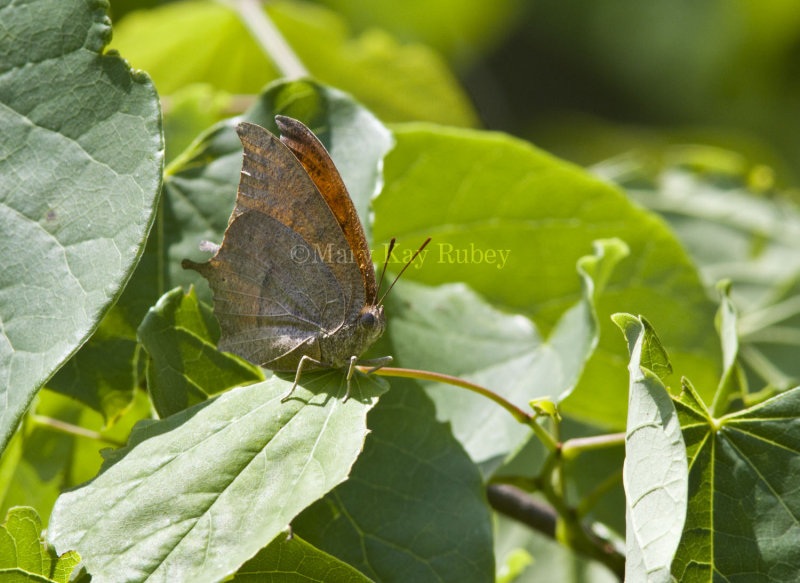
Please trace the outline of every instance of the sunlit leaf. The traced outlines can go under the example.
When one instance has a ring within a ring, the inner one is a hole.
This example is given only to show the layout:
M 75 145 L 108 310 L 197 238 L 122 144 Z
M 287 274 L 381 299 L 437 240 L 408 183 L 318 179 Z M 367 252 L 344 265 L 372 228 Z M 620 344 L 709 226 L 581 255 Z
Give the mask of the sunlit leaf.
M 654 362 L 659 365 L 662 359 L 652 360 L 649 355 L 666 356 L 657 338 L 641 319 L 625 314 L 618 314 L 613 318 L 627 338 L 630 355 L 629 371 L 630 375 L 628 421 L 626 440 L 626 454 L 623 474 L 626 496 L 627 541 L 625 572 L 626 581 L 665 583 L 671 582 L 670 567 L 678 546 L 686 517 L 688 473 L 686 452 L 677 415 L 670 396 L 659 377 L 645 366 Z
M 46 0 L 35 0 L 23 3 L 3 2 L 0 77 L 0 124 L 4 128 L 0 148 L 0 176 L 4 177 L 0 208 L 0 253 L 4 258 L 0 279 L 0 321 L 0 384 L 4 406 L 0 411 L 0 449 L 5 446 L 34 395 L 53 373 L 89 337 L 119 294 L 141 255 L 160 188 L 163 151 L 158 100 L 149 78 L 141 73 L 132 73 L 121 57 L 101 53 L 111 34 L 102 4 L 93 5 L 82 0 L 67 0 L 54 4 Z
M 280 403 L 292 383 L 275 377 L 266 382 L 239 388 L 163 420 L 137 426 L 125 448 L 113 452 L 99 475 L 82 487 L 61 495 L 53 511 L 47 537 L 60 549 L 77 549 L 91 576 L 114 581 L 174 581 L 178 573 L 182 580 L 215 580 L 232 573 L 282 531 L 296 514 L 346 478 L 367 434 L 366 415 L 384 388 L 371 377 L 354 376 L 351 399 L 342 403 L 347 381 L 339 370 L 316 374 L 308 373 L 289 401 Z

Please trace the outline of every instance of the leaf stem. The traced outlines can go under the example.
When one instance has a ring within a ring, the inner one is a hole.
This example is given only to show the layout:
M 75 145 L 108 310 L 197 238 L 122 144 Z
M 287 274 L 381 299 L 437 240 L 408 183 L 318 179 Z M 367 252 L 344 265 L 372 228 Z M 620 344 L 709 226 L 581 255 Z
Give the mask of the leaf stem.
M 536 420 L 536 416 L 529 414 L 501 396 L 487 388 L 454 376 L 423 370 L 388 367 L 383 367 L 369 373 L 376 375 L 424 380 L 438 382 L 466 389 L 488 398 L 508 411 L 518 422 L 529 426 L 551 453 L 558 448 L 557 442 Z M 356 367 L 364 373 L 373 370 L 368 367 Z
M 583 452 L 612 447 L 624 444 L 625 440 L 625 433 L 610 434 L 586 437 L 569 439 L 562 444 L 562 454 L 565 459 L 573 459 Z
M 106 436 L 99 432 L 91 430 L 57 419 L 32 413 L 31 419 L 34 424 L 62 433 L 73 436 L 83 437 L 103 442 L 115 447 L 122 447 L 126 444 Z
M 309 76 L 308 71 L 286 41 L 277 28 L 263 9 L 262 4 L 259 0 L 220 0 L 235 10 L 243 24 L 247 27 L 254 39 L 260 46 L 265 55 L 270 59 L 283 77 L 290 79 L 295 79 Z

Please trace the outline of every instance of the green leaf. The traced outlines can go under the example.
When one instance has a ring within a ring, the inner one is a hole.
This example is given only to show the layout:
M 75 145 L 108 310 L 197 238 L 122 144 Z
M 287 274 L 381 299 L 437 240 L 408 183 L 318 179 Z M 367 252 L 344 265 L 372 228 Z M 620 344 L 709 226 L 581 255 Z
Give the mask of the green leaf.
M 164 130 L 166 145 L 166 160 L 168 164 L 179 154 L 188 148 L 192 143 L 202 132 L 230 115 L 231 108 L 234 103 L 234 97 L 225 91 L 218 91 L 208 84 L 193 84 L 185 87 L 171 94 L 166 100 L 164 107 Z
M 198 301 L 193 289 L 184 295 L 182 288 L 177 288 L 164 295 L 145 317 L 139 329 L 139 339 L 150 356 L 147 368 L 148 389 L 156 411 L 163 418 L 206 400 L 210 396 L 236 386 L 252 383 L 264 379 L 260 369 L 230 354 L 217 351 L 216 344 L 219 339 L 219 327 L 210 308 Z
M 140 366 L 140 352 L 136 334 L 137 328 L 147 311 L 159 297 L 164 278 L 160 272 L 164 269 L 159 260 L 159 247 L 161 243 L 161 219 L 157 218 L 140 260 L 117 303 L 111 308 L 93 335 L 47 384 L 51 390 L 70 396 L 101 413 L 110 426 L 130 405 L 143 372 Z
M 573 394 L 561 404 L 562 414 L 569 413 L 612 427 L 623 425 L 626 402 L 624 373 L 618 363 L 626 357 L 607 316 L 622 309 L 648 315 L 659 330 L 675 364 L 704 382 L 716 381 L 718 347 L 710 326 L 714 309 L 706 296 L 692 263 L 662 221 L 629 202 L 620 191 L 576 168 L 539 151 L 525 142 L 500 134 L 414 124 L 395 128 L 396 148 L 386 157 L 384 190 L 376 200 L 374 232 L 377 245 L 396 237 L 400 246 L 414 247 L 423 236 L 433 236 L 429 256 L 421 269 L 409 269 L 404 277 L 432 285 L 462 280 L 499 310 L 531 316 L 545 334 L 580 296 L 580 279 L 573 274 L 577 260 L 589 252 L 594 239 L 620 237 L 630 247 L 630 256 L 621 262 L 598 299 L 597 311 L 601 327 L 599 344 Z M 481 256 L 480 252 L 510 250 L 504 265 Z M 425 208 L 425 213 L 407 211 L 414 208 Z M 402 363 L 415 368 L 414 362 Z
M 0 277 L 0 321 L 0 381 L 5 405 L 0 413 L 0 449 L 4 448 L 35 393 L 64 361 L 88 338 L 123 288 L 141 254 L 154 214 L 153 210 L 160 187 L 163 152 L 158 99 L 150 80 L 142 73 L 133 73 L 118 55 L 101 53 L 110 36 L 105 2 L 32 0 L 24 3 L 2 2 L 4 35 L 0 36 L 0 54 L 4 55 L 0 70 L 0 121 L 5 135 L 0 150 L 0 174 L 5 178 L 0 207 L 0 253 L 5 258 Z
M 718 280 L 731 280 L 731 299 L 740 315 L 738 325 L 740 336 L 738 353 L 752 384 L 758 389 L 765 383 L 783 390 L 797 385 L 800 380 L 800 361 L 796 357 L 800 344 L 800 215 L 797 205 L 789 200 L 789 192 L 767 196 L 748 188 L 742 175 L 722 180 L 701 167 L 692 171 L 692 165 L 698 165 L 697 154 L 690 155 L 683 151 L 668 150 L 671 159 L 681 152 L 685 167 L 659 167 L 654 171 L 646 166 L 646 162 L 636 157 L 626 160 L 624 172 L 605 169 L 604 174 L 622 184 L 638 202 L 663 215 L 699 266 L 710 294 Z
M 292 524 L 295 530 L 313 545 L 354 566 L 376 581 L 404 580 L 419 583 L 449 581 L 494 581 L 494 560 L 491 552 L 492 528 L 480 474 L 445 425 L 436 422 L 430 401 L 415 382 L 393 378 L 392 389 L 369 414 L 368 423 L 371 432 L 348 480 L 299 516 Z
M 372 198 L 380 188 L 382 160 L 392 144 L 391 134 L 374 116 L 340 92 L 311 81 L 277 82 L 267 88 L 255 105 L 243 116 L 216 125 L 170 166 L 166 180 L 165 213 L 165 258 L 169 271 L 166 278 L 175 285 L 196 284 L 199 298 L 210 298 L 206 281 L 195 272 L 182 269 L 180 263 L 184 257 L 203 262 L 208 256 L 198 248 L 202 239 L 220 242 L 234 205 L 242 159 L 242 147 L 233 128 L 240 119 L 258 124 L 277 133 L 274 116 L 280 114 L 300 119 L 318 136 L 328 149 L 346 185 L 365 227 L 369 233 L 368 210 Z
M 286 533 L 281 533 L 267 546 L 241 567 L 230 581 L 234 583 L 260 583 L 267 580 L 285 583 L 306 583 L 313 582 L 336 583 L 367 583 L 371 581 L 357 570 L 326 553 L 314 547 L 296 535 L 288 539 Z
M 281 1 L 268 4 L 267 13 L 313 77 L 352 94 L 385 121 L 427 120 L 454 125 L 476 125 L 477 117 L 469 101 L 443 60 L 435 53 L 421 45 L 402 45 L 381 31 L 371 30 L 353 39 L 343 20 L 333 12 L 311 4 Z M 190 84 L 203 82 L 233 94 L 258 94 L 264 85 L 281 77 L 232 9 L 218 2 L 202 1 L 185 1 L 129 15 L 115 30 L 114 47 L 127 56 L 132 64 L 148 71 L 162 94 L 169 95 Z
M 741 398 L 747 391 L 747 384 L 742 370 L 738 363 L 739 342 L 737 326 L 738 316 L 730 296 L 731 290 L 731 284 L 727 281 L 723 281 L 717 286 L 721 295 L 721 301 L 715 322 L 720 337 L 723 357 L 723 373 L 712 404 L 711 411 L 713 415 L 719 416 L 728 410 L 731 398 L 736 396 Z
M 688 381 L 679 400 L 676 404 L 689 457 L 689 506 L 682 540 L 671 571 L 680 582 L 689 583 L 715 579 L 751 581 L 794 582 L 800 578 L 800 547 L 795 543 L 800 537 L 800 493 L 797 486 L 800 475 L 800 387 L 790 390 L 751 408 L 717 419 L 712 418 Z
M 654 329 L 647 319 L 642 316 L 636 317 L 629 314 L 621 313 L 612 316 L 612 320 L 616 323 L 625 336 L 629 353 L 633 355 L 634 349 L 639 351 L 637 366 L 653 373 L 664 383 L 673 370 L 667 353 Z
M 460 377 L 490 389 L 524 409 L 532 398 L 550 396 L 557 401 L 564 399 L 576 384 L 586 361 L 596 346 L 598 326 L 594 307 L 595 293 L 600 292 L 610 272 L 628 251 L 621 241 L 606 241 L 596 244 L 596 255 L 580 259 L 578 270 L 583 283 L 583 297 L 564 314 L 547 340 L 543 340 L 535 325 L 524 316 L 505 314 L 489 305 L 466 286 L 454 284 L 433 288 L 407 282 L 397 285 L 387 301 L 389 329 L 394 355 L 406 366 L 431 370 Z M 435 403 L 439 418 L 451 422 L 454 433 L 477 463 L 507 455 L 529 437 L 529 427 L 519 423 L 504 410 L 481 396 L 461 389 L 435 383 L 424 383 L 428 393 Z
M 33 508 L 23 507 L 16 507 L 9 510 L 5 522 L 0 528 L 0 578 L 4 581 L 39 581 L 61 583 L 67 583 L 73 570 L 80 561 L 77 552 L 69 551 L 59 556 L 40 540 L 41 526 L 40 518 Z
M 659 377 L 643 364 L 643 360 L 653 354 L 666 356 L 654 333 L 645 325 L 644 321 L 621 313 L 614 318 L 629 342 L 630 358 L 629 368 L 630 378 L 628 420 L 626 439 L 626 454 L 623 476 L 626 494 L 626 514 L 627 530 L 625 575 L 626 581 L 670 583 L 670 567 L 678 546 L 686 517 L 688 473 L 686 452 L 677 415 L 670 396 Z
M 498 571 L 498 575 L 496 579 L 496 583 L 513 583 L 529 565 L 533 563 L 533 559 L 528 552 L 521 548 L 512 550 L 506 558 L 503 566 Z
M 52 513 L 47 535 L 57 548 L 76 548 L 92 577 L 118 581 L 173 581 L 179 572 L 182 580 L 215 580 L 232 573 L 283 530 L 296 514 L 346 478 L 367 434 L 366 415 L 385 386 L 359 374 L 353 378 L 353 398 L 342 403 L 347 381 L 339 370 L 305 375 L 290 401 L 280 403 L 292 383 L 275 377 L 265 382 L 236 389 L 158 422 L 140 425 L 134 431 L 126 447 L 111 454 L 99 476 L 84 486 L 61 495 Z
M 490 47 L 510 33 L 520 15 L 524 4 L 518 0 L 504 0 L 488 3 L 481 0 L 405 0 L 402 10 L 397 10 L 396 5 L 390 2 L 376 2 L 372 0 L 322 0 L 322 3 L 334 8 L 360 30 L 378 27 L 386 29 L 399 38 L 421 40 L 444 54 L 451 60 L 462 62 L 475 59 L 483 55 Z

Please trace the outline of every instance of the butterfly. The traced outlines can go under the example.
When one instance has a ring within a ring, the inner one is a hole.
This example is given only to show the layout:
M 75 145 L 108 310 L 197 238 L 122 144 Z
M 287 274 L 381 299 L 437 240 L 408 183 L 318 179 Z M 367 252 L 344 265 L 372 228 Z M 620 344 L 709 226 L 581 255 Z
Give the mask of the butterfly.
M 284 116 L 275 116 L 281 138 L 256 124 L 241 122 L 235 128 L 245 149 L 236 203 L 220 246 L 212 258 L 202 264 L 187 259 L 182 262 L 184 268 L 195 270 L 208 280 L 214 297 L 214 312 L 221 326 L 220 350 L 231 352 L 255 364 L 274 371 L 296 372 L 293 387 L 282 400 L 289 399 L 305 369 L 346 367 L 347 389 L 345 400 L 349 399 L 351 377 L 357 364 L 373 365 L 371 372 L 391 362 L 392 356 L 363 361 L 358 357 L 381 336 L 387 324 L 384 309 L 380 303 L 372 259 L 363 227 L 346 187 L 328 152 L 318 138 L 300 121 Z

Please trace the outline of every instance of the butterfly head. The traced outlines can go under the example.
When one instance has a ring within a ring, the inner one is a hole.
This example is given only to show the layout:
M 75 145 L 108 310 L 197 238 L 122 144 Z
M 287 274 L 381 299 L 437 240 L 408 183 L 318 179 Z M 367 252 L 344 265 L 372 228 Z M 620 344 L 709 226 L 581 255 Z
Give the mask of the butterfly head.
M 386 325 L 386 320 L 383 305 L 365 305 L 361 311 L 355 323 L 355 328 L 354 332 L 357 336 L 361 336 L 365 342 L 365 349 L 376 341 L 382 334 Z

